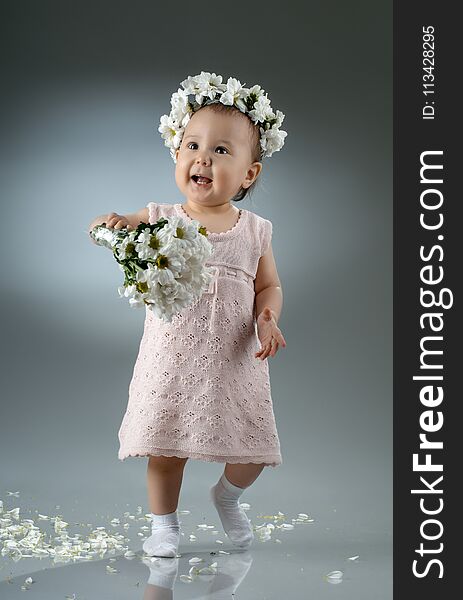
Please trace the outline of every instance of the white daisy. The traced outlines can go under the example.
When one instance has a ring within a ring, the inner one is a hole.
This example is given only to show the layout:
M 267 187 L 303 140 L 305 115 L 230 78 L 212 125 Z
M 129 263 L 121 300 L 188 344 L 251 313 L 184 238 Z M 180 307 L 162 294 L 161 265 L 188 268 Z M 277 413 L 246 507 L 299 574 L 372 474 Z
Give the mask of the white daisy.
M 273 153 L 280 150 L 284 144 L 284 140 L 287 135 L 287 132 L 279 129 L 272 128 L 266 131 L 260 128 L 261 134 L 261 146 L 266 153 L 266 156 L 270 157 Z
M 161 137 L 165 140 L 165 145 L 168 146 L 172 145 L 176 147 L 180 146 L 181 139 L 183 132 L 176 124 L 174 118 L 170 115 L 163 115 L 160 120 L 160 124 L 157 130 L 161 133 Z
M 157 232 L 152 233 L 149 228 L 145 228 L 138 236 L 135 246 L 136 251 L 140 259 L 144 260 L 157 258 L 156 257 L 160 251 L 160 250 L 163 245 L 163 243 Z
M 234 105 L 238 108 L 243 112 L 246 112 L 246 106 L 242 99 L 247 97 L 249 90 L 242 86 L 241 82 L 235 78 L 230 77 L 227 82 L 227 87 L 225 92 L 221 95 L 220 100 L 223 104 L 228 105 Z
M 136 231 L 131 231 L 123 240 L 118 243 L 116 247 L 116 251 L 117 255 L 120 260 L 124 260 L 128 258 L 134 257 L 134 255 L 136 250 L 134 241 L 137 235 Z M 120 267 L 123 271 L 123 268 L 120 264 Z
M 270 105 L 270 101 L 267 96 L 261 95 L 255 103 L 252 110 L 250 110 L 248 114 L 254 121 L 258 121 L 263 122 L 267 119 L 274 118 L 275 116 L 272 110 Z

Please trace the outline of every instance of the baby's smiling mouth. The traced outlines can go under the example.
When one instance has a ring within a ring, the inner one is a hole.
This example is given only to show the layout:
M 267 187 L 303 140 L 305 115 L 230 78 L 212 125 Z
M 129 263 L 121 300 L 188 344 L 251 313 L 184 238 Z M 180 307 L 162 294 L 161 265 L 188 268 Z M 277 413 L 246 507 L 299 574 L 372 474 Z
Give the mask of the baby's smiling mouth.
M 196 175 L 194 175 L 190 178 L 192 179 L 199 185 L 207 185 L 211 183 L 212 181 L 213 180 L 207 177 L 204 177 Z

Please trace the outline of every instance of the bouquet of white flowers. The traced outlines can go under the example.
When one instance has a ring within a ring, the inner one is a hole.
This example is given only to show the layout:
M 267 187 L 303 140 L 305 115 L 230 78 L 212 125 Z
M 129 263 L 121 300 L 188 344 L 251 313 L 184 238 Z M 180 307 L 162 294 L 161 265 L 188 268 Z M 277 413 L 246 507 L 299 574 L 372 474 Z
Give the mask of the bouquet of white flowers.
M 148 307 L 158 317 L 168 322 L 172 320 L 173 315 L 199 298 L 205 290 L 206 292 L 214 273 L 204 262 L 212 255 L 213 247 L 207 238 L 206 229 L 196 220 L 188 222 L 176 215 L 167 219 L 161 218 L 154 224 L 140 223 L 135 230 L 107 228 L 105 223 L 94 227 L 90 232 L 90 236 L 97 244 L 111 249 L 115 258 L 125 275 L 124 285 L 118 288 L 119 297 L 128 299 L 131 307 Z

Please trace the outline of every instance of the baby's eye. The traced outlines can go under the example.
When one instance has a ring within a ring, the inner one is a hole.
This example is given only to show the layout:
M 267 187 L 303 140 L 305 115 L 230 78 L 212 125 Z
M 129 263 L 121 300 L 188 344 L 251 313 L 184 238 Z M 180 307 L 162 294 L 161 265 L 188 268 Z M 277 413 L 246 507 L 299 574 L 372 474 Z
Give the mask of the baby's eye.
M 197 143 L 195 142 L 190 142 L 187 144 L 187 148 L 189 149 L 193 149 L 195 148 L 191 148 L 191 145 L 197 146 Z M 227 154 L 228 152 L 228 150 L 224 147 L 220 146 L 216 148 L 219 149 L 224 150 Z

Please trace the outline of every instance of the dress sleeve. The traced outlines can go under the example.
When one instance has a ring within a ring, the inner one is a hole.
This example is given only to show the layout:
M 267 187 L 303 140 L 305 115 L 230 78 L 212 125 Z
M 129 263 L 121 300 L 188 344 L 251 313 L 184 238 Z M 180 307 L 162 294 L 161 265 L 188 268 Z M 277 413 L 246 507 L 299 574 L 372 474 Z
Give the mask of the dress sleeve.
M 157 220 L 157 207 L 156 203 L 152 202 L 148 202 L 147 206 L 149 213 L 149 224 L 154 224 Z
M 264 218 L 262 223 L 261 246 L 261 256 L 263 256 L 268 250 L 270 246 L 272 237 L 273 230 L 273 226 L 272 222 Z

